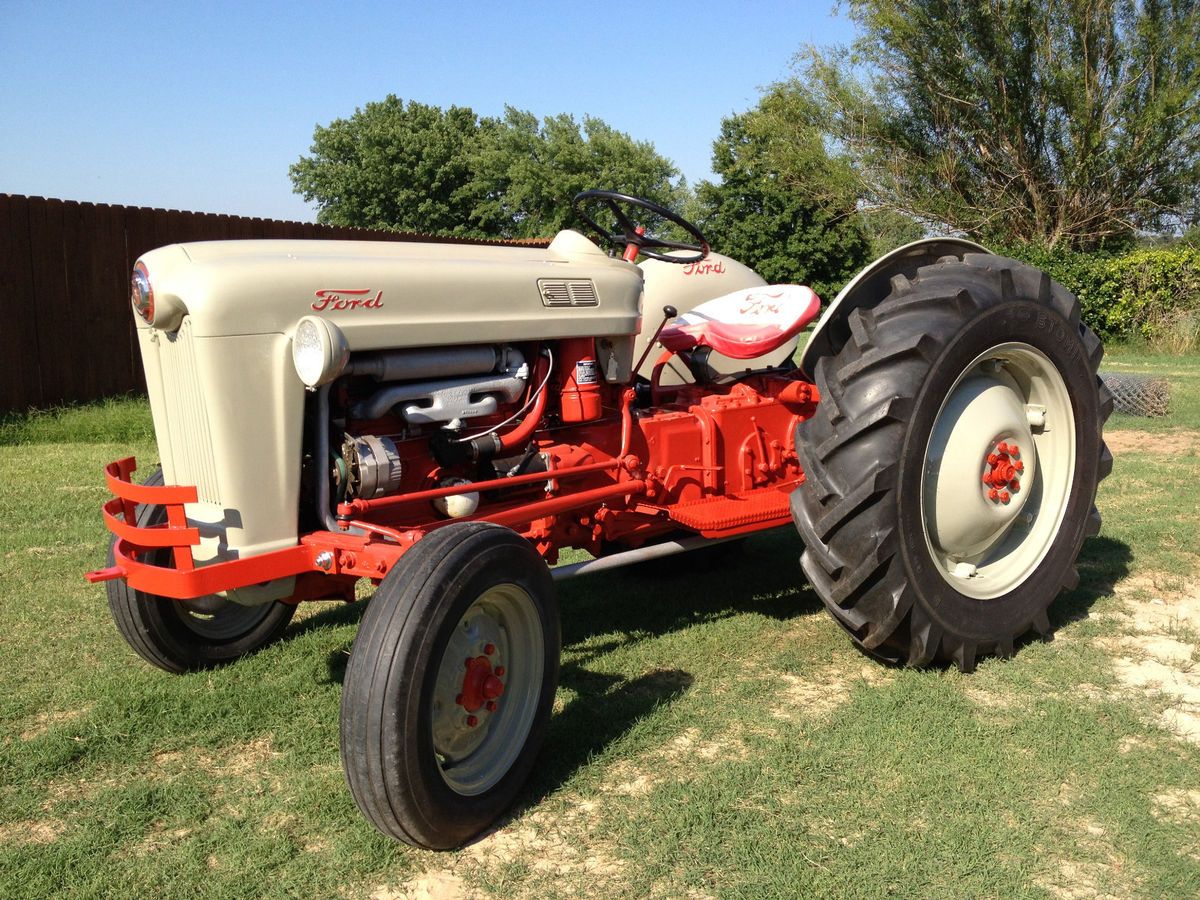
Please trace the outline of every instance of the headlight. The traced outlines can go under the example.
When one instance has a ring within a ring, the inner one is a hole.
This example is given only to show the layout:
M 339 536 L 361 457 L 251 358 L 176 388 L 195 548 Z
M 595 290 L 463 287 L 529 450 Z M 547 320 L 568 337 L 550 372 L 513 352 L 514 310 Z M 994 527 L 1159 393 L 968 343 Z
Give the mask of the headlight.
M 298 322 L 293 338 L 292 351 L 294 365 L 298 375 L 304 384 L 311 389 L 331 382 L 341 374 L 349 358 L 349 347 L 343 334 L 337 326 L 325 319 L 317 316 L 306 316 Z
M 153 324 L 154 314 L 154 294 L 145 265 L 139 261 L 134 267 L 131 280 L 131 300 L 134 309 L 147 324 Z

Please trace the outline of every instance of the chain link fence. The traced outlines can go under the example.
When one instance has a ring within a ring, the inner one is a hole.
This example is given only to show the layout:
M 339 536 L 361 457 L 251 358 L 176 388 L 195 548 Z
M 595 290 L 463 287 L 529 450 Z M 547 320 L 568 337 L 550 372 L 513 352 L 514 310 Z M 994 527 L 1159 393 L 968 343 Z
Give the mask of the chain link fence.
M 1115 408 L 1119 411 L 1129 415 L 1145 417 L 1163 417 L 1169 412 L 1170 390 L 1169 382 L 1164 378 L 1123 373 L 1101 372 L 1100 376 L 1104 384 L 1113 395 Z

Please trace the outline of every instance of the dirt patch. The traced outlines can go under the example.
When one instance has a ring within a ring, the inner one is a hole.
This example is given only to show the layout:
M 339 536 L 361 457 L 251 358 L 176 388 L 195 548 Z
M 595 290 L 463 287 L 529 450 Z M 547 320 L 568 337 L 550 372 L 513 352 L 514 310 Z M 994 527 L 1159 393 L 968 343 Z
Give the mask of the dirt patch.
M 1150 432 L 1134 430 L 1118 430 L 1104 433 L 1104 439 L 1113 455 L 1139 453 L 1161 455 L 1181 455 L 1200 450 L 1200 432 L 1191 430 L 1183 430 L 1168 432 Z
M 831 667 L 816 672 L 806 677 L 784 672 L 769 672 L 762 676 L 776 684 L 778 688 L 779 703 L 770 711 L 773 717 L 785 721 L 805 720 L 826 716 L 849 701 L 856 685 L 876 686 L 890 682 L 894 676 L 880 665 L 862 665 L 857 672 L 848 672 L 845 668 Z
M 572 817 L 568 815 L 557 822 L 552 822 L 545 813 L 539 812 L 529 817 L 529 824 L 514 824 L 491 833 L 463 850 L 466 856 L 484 865 L 523 863 L 534 873 L 557 878 L 582 876 L 592 880 L 592 887 L 596 887 L 595 880 L 617 877 L 624 873 L 624 865 L 617 860 L 592 836 L 585 841 L 586 829 L 571 828 Z
M 447 870 L 422 873 L 398 888 L 383 886 L 374 889 L 370 894 L 371 900 L 457 900 L 461 898 L 478 897 L 477 893 L 468 889 L 462 879 Z
M 54 842 L 65 829 L 65 823 L 55 820 L 36 821 L 31 820 L 0 825 L 0 845 L 46 844 Z
M 1158 818 L 1165 819 L 1180 824 L 1200 823 L 1200 790 L 1191 790 L 1177 789 L 1161 793 L 1153 797 L 1152 813 Z
M 674 767 L 685 763 L 692 765 L 697 759 L 712 762 L 747 758 L 748 750 L 741 738 L 735 735 L 724 736 L 711 739 L 702 739 L 700 730 L 696 728 L 689 728 L 669 742 L 667 746 L 661 749 L 658 755 Z
M 58 711 L 48 711 L 39 713 L 35 716 L 32 724 L 21 732 L 19 736 L 22 741 L 29 741 L 41 737 L 55 727 L 68 723 L 85 715 L 92 710 L 94 706 L 90 704 L 78 709 Z
M 161 821 L 155 821 L 141 841 L 125 850 L 121 851 L 119 855 L 135 857 L 145 857 L 164 849 L 175 846 L 192 833 L 192 829 L 185 827 L 170 829 Z
M 1167 705 L 1160 714 L 1160 725 L 1186 740 L 1200 744 L 1200 665 L 1196 662 L 1197 640 L 1200 635 L 1200 584 L 1192 583 L 1175 592 L 1159 591 L 1154 576 L 1140 576 L 1136 579 L 1128 579 L 1118 587 L 1117 595 L 1125 595 L 1125 612 L 1131 631 L 1114 641 L 1114 672 L 1124 686 L 1168 700 Z
M 1054 896 L 1066 900 L 1089 900 L 1132 896 L 1137 893 L 1138 881 L 1131 869 L 1127 858 L 1121 850 L 1113 844 L 1107 828 L 1101 823 L 1088 819 L 1067 819 L 1060 827 L 1069 829 L 1069 838 L 1062 841 L 1061 846 L 1076 848 L 1077 856 L 1055 860 L 1053 872 L 1044 873 L 1035 879 L 1038 884 Z M 1074 786 L 1064 783 L 1063 787 L 1073 800 L 1076 793 Z M 1061 790 L 1059 800 L 1070 806 L 1070 800 L 1063 801 Z
M 260 737 L 248 742 L 228 746 L 215 754 L 210 751 L 198 748 L 188 751 L 167 751 L 154 754 L 153 764 L 160 775 L 169 778 L 186 769 L 193 770 L 199 769 L 215 777 L 242 777 L 265 772 L 270 761 L 282 755 L 274 751 L 272 737 Z

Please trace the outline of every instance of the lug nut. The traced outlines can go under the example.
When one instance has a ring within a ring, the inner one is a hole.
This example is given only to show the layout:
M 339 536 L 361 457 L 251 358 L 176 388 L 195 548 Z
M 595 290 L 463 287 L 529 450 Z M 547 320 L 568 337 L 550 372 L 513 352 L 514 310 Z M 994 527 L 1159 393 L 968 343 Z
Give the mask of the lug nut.
M 1023 472 L 1024 468 L 1023 462 L 1019 461 L 1014 464 L 1014 469 L 1018 472 Z
M 999 491 L 993 487 L 988 494 L 989 499 L 996 502 L 999 498 Z
M 495 653 L 496 649 L 494 645 L 490 643 L 485 645 L 484 650 L 485 655 L 491 655 Z
M 1009 484 L 1009 490 L 1014 493 L 1019 492 L 1020 488 L 1019 481 L 1013 479 Z
M 473 728 L 477 726 L 478 722 L 477 716 L 473 715 L 469 715 L 466 719 L 467 726 Z
M 503 676 L 505 673 L 505 669 L 503 666 L 499 666 L 494 669 L 494 674 L 499 677 Z
M 989 466 L 995 466 L 999 461 L 999 456 L 994 453 L 988 455 L 986 461 Z
M 1011 497 L 1008 491 L 1002 491 L 1000 494 L 1000 501 L 1005 504 L 1009 504 Z
M 490 700 L 486 702 L 485 707 L 489 712 L 493 712 L 497 709 L 497 705 L 495 701 Z

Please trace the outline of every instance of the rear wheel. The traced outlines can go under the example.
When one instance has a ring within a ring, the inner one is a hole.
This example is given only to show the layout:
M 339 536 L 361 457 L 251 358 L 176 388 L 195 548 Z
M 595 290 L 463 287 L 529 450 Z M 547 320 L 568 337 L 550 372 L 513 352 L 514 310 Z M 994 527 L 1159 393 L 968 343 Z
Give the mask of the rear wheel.
M 915 277 L 896 276 L 889 296 L 872 309 L 855 309 L 847 318 L 851 337 L 838 352 L 817 361 L 814 374 L 822 399 L 815 416 L 797 427 L 797 445 L 807 481 L 792 495 L 792 513 L 806 545 L 801 564 L 826 606 L 859 647 L 884 660 L 919 665 L 948 660 L 969 671 L 980 654 L 1011 655 L 1015 641 L 1032 629 L 1044 635 L 1050 631 L 1047 610 L 1059 591 L 1077 585 L 1075 561 L 1085 537 L 1098 532 L 1100 520 L 1094 504 L 1097 483 L 1112 467 L 1101 433 L 1112 402 L 1095 373 L 1103 352 L 1099 341 L 1080 321 L 1076 298 L 1040 271 L 1001 257 L 972 253 L 919 269 Z
M 259 649 L 280 637 L 295 612 L 294 605 L 277 602 L 248 606 L 214 595 L 183 601 L 157 596 L 133 589 L 122 579 L 107 582 L 110 611 L 119 632 L 133 649 L 148 662 L 168 672 L 177 673 L 209 668 L 231 662 Z M 142 505 L 137 508 L 137 526 L 146 527 L 166 522 L 166 510 L 162 506 Z M 150 564 L 165 566 L 170 564 L 170 549 L 157 549 L 147 555 Z M 146 486 L 162 486 L 163 478 L 160 468 L 145 481 Z M 113 552 L 110 544 L 109 565 L 113 565 Z
M 414 845 L 434 849 L 454 848 L 482 831 L 508 808 L 531 771 L 549 720 L 558 679 L 560 634 L 557 606 L 548 568 L 528 542 L 509 529 L 486 523 L 459 523 L 441 528 L 415 545 L 385 577 L 366 611 L 347 667 L 341 706 L 341 752 L 347 781 L 360 811 L 384 834 Z

